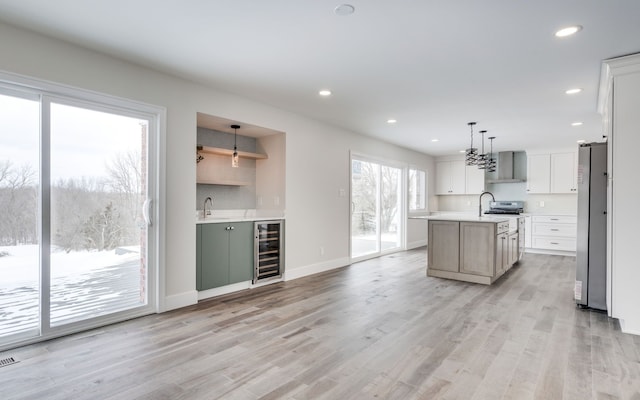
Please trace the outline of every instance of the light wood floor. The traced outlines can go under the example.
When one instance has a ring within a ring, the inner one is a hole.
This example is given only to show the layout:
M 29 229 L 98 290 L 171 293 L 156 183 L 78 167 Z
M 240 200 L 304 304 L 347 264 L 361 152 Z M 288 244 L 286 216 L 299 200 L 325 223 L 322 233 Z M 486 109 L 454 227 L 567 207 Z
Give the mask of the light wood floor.
M 572 300 L 575 258 L 527 254 L 522 262 L 492 286 L 488 286 L 425 277 L 426 250 L 418 249 L 360 263 L 346 268 L 214 299 L 181 310 L 139 319 L 2 353 L 0 358 L 12 356 L 20 362 L 0 369 L 0 399 L 11 399 L 451 399 L 640 399 L 640 337 L 620 333 L 617 322 L 601 313 L 577 309 Z

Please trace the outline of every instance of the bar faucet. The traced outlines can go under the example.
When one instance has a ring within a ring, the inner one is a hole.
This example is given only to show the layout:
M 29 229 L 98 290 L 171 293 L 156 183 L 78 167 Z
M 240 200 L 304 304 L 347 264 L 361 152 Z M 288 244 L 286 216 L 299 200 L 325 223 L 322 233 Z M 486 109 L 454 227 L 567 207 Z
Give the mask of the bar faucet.
M 207 215 L 211 215 L 211 211 L 210 209 L 208 213 L 206 208 L 207 202 L 209 202 L 212 209 L 213 204 L 212 203 L 212 197 L 208 197 L 204 200 L 203 211 L 203 219 L 205 219 Z
M 482 215 L 482 199 L 483 195 L 488 194 L 491 196 L 493 202 L 494 201 L 495 203 L 495 198 L 493 194 L 492 193 L 488 191 L 485 191 L 481 193 L 479 197 L 479 212 L 478 216 L 481 217 Z

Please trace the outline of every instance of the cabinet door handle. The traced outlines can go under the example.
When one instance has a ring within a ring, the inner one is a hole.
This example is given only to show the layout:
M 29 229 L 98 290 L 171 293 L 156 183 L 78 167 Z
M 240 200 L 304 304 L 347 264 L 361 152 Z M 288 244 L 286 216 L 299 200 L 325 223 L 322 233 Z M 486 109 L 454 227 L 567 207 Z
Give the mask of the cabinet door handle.
M 230 226 L 230 230 L 234 230 L 235 229 L 234 226 Z
M 550 244 L 554 245 L 558 245 L 560 243 L 554 242 L 550 242 Z
M 550 229 L 552 231 L 559 231 L 559 229 L 552 229 L 554 228 Z

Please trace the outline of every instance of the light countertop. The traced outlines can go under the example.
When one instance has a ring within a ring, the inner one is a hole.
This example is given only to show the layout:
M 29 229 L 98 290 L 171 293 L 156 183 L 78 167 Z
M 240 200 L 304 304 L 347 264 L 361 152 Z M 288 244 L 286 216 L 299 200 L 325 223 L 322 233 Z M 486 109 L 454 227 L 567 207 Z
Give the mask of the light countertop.
M 409 217 L 415 219 L 435 220 L 448 221 L 471 222 L 483 222 L 492 223 L 507 222 L 511 219 L 509 217 L 495 216 L 484 216 L 480 217 L 471 215 L 445 215 L 421 216 Z
M 203 218 L 203 210 L 196 210 L 196 224 L 221 223 L 244 222 L 280 220 L 284 220 L 285 219 L 283 210 L 270 210 L 240 209 L 234 209 L 224 210 L 212 209 L 210 214 Z
M 282 216 L 248 216 L 250 217 L 238 216 L 234 217 L 232 216 L 228 217 L 224 216 L 224 217 L 212 215 L 204 219 L 201 217 L 196 218 L 196 224 L 220 223 L 241 222 L 265 221 L 276 220 L 283 220 L 286 219 Z

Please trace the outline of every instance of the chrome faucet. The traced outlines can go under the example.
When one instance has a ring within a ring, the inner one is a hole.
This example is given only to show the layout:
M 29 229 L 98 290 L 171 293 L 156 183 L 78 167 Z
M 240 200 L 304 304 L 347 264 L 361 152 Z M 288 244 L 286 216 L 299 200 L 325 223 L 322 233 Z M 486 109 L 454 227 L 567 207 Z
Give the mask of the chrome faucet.
M 485 191 L 481 193 L 479 197 L 479 212 L 478 216 L 481 217 L 482 215 L 482 199 L 483 195 L 488 194 L 491 196 L 493 202 L 494 201 L 495 203 L 495 198 L 493 194 L 491 192 Z
M 212 199 L 211 197 L 207 197 L 204 201 L 203 210 L 203 219 L 205 219 L 207 215 L 211 215 L 211 210 L 207 211 L 206 206 L 208 201 L 210 204 L 212 209 L 213 204 L 212 203 Z

